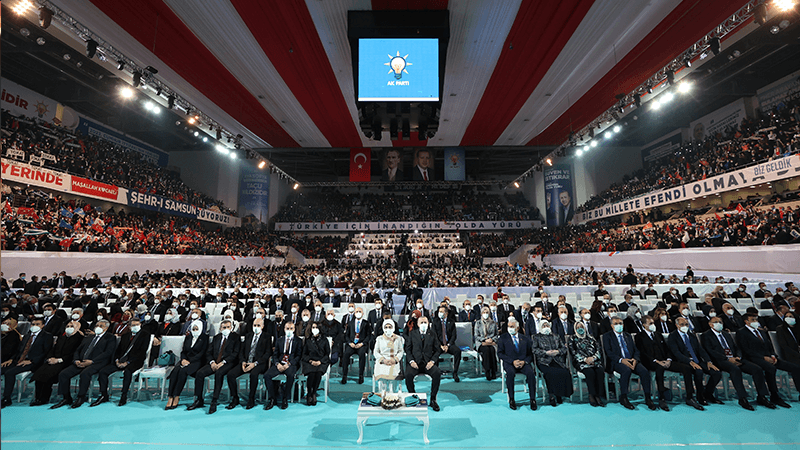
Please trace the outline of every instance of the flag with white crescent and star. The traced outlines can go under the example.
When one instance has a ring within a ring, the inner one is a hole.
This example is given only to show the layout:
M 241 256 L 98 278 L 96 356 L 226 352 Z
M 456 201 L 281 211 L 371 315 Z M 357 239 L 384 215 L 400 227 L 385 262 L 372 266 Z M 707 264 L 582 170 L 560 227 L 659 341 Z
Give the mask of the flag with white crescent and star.
M 369 182 L 371 175 L 371 150 L 368 148 L 352 148 L 350 154 L 350 182 Z

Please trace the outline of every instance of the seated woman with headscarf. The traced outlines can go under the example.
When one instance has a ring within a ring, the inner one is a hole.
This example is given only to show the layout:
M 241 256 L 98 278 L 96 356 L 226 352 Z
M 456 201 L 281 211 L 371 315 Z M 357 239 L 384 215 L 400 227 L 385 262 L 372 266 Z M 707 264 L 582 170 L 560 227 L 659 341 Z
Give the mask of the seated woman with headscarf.
M 474 325 L 474 344 L 481 357 L 487 381 L 491 381 L 497 378 L 497 351 L 498 329 L 498 325 L 491 317 L 490 311 L 489 307 L 485 306 L 482 309 L 481 318 L 477 320 Z
M 395 334 L 395 325 L 393 320 L 389 319 L 385 319 L 382 323 L 382 332 L 376 339 L 373 353 L 375 358 L 375 364 L 373 372 L 373 376 L 378 383 L 378 391 L 384 391 L 387 387 L 387 381 L 397 380 L 401 373 L 401 363 L 404 353 L 404 345 L 405 341 L 402 336 Z
M 565 344 L 558 335 L 552 333 L 550 323 L 544 320 L 540 325 L 540 332 L 532 337 L 534 353 L 539 371 L 543 373 L 550 398 L 551 407 L 562 403 L 562 398 L 571 396 L 573 392 L 572 378 L 567 366 L 567 350 Z
M 575 322 L 575 335 L 570 338 L 569 343 L 569 349 L 573 359 L 573 366 L 583 374 L 588 388 L 590 405 L 594 407 L 606 405 L 602 399 L 603 395 L 604 369 L 601 357 L 601 348 L 597 340 L 587 331 L 584 322 Z
M 193 376 L 205 364 L 205 356 L 209 340 L 207 335 L 203 334 L 203 323 L 199 320 L 195 320 L 188 324 L 189 332 L 185 337 L 179 360 L 170 375 L 169 396 L 168 402 L 165 409 L 169 410 L 177 408 L 179 402 L 179 398 L 188 377 Z

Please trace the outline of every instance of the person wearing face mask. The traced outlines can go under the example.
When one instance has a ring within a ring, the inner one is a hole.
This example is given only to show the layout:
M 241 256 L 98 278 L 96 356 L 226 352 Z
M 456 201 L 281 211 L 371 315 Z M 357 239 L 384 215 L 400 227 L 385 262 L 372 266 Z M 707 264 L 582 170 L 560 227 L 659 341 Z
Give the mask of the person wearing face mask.
M 671 305 L 669 309 L 669 314 L 673 316 L 678 314 L 679 310 L 678 311 L 679 304 L 682 300 L 680 296 L 676 287 L 671 286 L 669 290 L 662 295 L 662 300 L 665 305 Z
M 506 333 L 501 334 L 497 340 L 497 353 L 506 374 L 506 388 L 508 396 L 509 407 L 515 411 L 517 407 L 514 396 L 514 383 L 516 374 L 522 374 L 526 377 L 531 409 L 535 411 L 538 407 L 536 400 L 536 383 L 535 374 L 532 367 L 533 355 L 533 346 L 531 338 L 519 332 L 519 323 L 515 320 L 511 320 L 507 326 Z
M 410 314 L 411 312 L 421 300 L 423 296 L 423 290 L 419 288 L 416 280 L 412 281 L 410 286 L 402 292 L 406 297 L 406 301 L 403 309 L 400 314 Z
M 317 402 L 317 392 L 319 388 L 322 377 L 326 372 L 330 363 L 330 355 L 331 351 L 329 341 L 321 332 L 320 324 L 316 322 L 312 322 L 310 326 L 306 328 L 305 340 L 303 342 L 302 354 L 301 358 L 302 366 L 302 372 L 307 378 L 307 394 L 306 401 L 308 406 L 315 406 Z
M 783 318 L 783 323 L 778 326 L 776 330 L 776 335 L 779 349 L 783 359 L 790 363 L 800 366 L 800 349 L 799 342 L 800 333 L 798 333 L 800 327 L 797 326 L 796 316 L 793 312 L 787 311 Z
M 372 330 L 368 321 L 363 319 L 363 310 L 359 307 L 355 309 L 354 317 L 347 325 L 344 335 L 344 350 L 342 358 L 342 377 L 341 384 L 346 384 L 349 366 L 353 355 L 358 355 L 359 359 L 359 370 L 358 383 L 362 384 L 364 380 L 364 372 L 368 358 L 368 353 L 372 334 Z
M 93 335 L 87 334 L 73 356 L 73 363 L 59 374 L 58 392 L 62 396 L 62 400 L 50 408 L 55 409 L 71 404 L 71 408 L 79 408 L 85 401 L 93 375 L 98 374 L 100 370 L 110 363 L 113 357 L 116 344 L 116 337 L 108 331 L 110 324 L 107 320 L 102 320 L 97 323 Z M 70 380 L 76 376 L 80 377 L 78 395 L 73 404 L 70 392 Z
M 473 326 L 475 322 L 481 314 L 476 314 L 472 307 L 472 302 L 468 300 L 463 302 L 463 310 L 459 312 L 457 318 L 457 322 L 470 322 Z
M 633 302 L 633 297 L 630 293 L 626 293 L 624 296 L 624 301 L 619 304 L 618 306 L 618 310 L 622 312 L 627 312 L 627 310 L 633 306 L 638 306 Z
M 592 407 L 605 406 L 603 398 L 605 394 L 604 383 L 605 378 L 602 360 L 602 350 L 598 341 L 588 330 L 586 324 L 591 323 L 587 318 L 586 321 L 580 321 L 575 323 L 575 335 L 568 340 L 569 350 L 573 358 L 572 362 L 574 367 L 582 373 L 583 372 L 589 395 L 589 402 Z
M 760 309 L 770 309 L 775 310 L 782 305 L 789 306 L 787 302 L 782 298 L 784 297 L 773 296 L 771 292 L 766 291 L 764 296 L 764 300 L 760 304 Z
M 269 368 L 268 363 L 272 353 L 272 336 L 265 329 L 265 320 L 257 317 L 253 322 L 250 332 L 244 336 L 244 341 L 241 343 L 238 358 L 240 362 L 227 373 L 227 381 L 231 397 L 231 401 L 226 407 L 229 411 L 239 405 L 238 378 L 243 375 L 248 374 L 250 380 L 248 398 L 245 408 L 249 410 L 255 406 L 255 397 L 259 382 L 259 377 Z
M 438 366 L 438 358 L 441 352 L 439 343 L 434 332 L 429 326 L 428 317 L 420 316 L 417 321 L 417 328 L 409 333 L 405 341 L 404 351 L 406 355 L 407 364 L 405 371 L 405 379 L 407 391 L 411 393 L 415 393 L 414 377 L 419 374 L 428 374 L 432 380 L 431 393 L 427 403 L 437 413 L 440 409 L 436 400 L 441 379 L 441 371 Z
M 45 362 L 35 371 L 31 377 L 31 382 L 35 383 L 34 398 L 30 406 L 39 406 L 49 403 L 52 392 L 52 385 L 58 381 L 58 376 L 62 370 L 70 366 L 72 362 L 74 353 L 80 345 L 83 339 L 83 334 L 80 330 L 80 323 L 77 321 L 71 321 L 66 324 L 64 331 L 59 334 L 55 343 L 45 357 Z
M 744 284 L 739 284 L 739 285 L 736 291 L 731 294 L 731 297 L 739 299 L 742 298 L 752 299 L 752 298 L 750 294 L 746 292 L 746 285 Z
M 555 304 L 550 301 L 549 294 L 545 293 L 541 296 L 541 300 L 535 303 L 533 307 L 537 307 L 541 308 L 542 313 L 545 320 L 550 320 L 551 316 L 556 313 L 556 308 Z
M 473 311 L 477 321 L 481 318 L 482 310 L 485 306 L 489 306 L 486 304 L 484 300 L 484 296 L 480 294 L 478 294 L 475 301 L 473 305 Z
M 668 343 L 671 352 L 676 361 L 690 366 L 690 373 L 694 378 L 694 383 L 697 393 L 697 403 L 706 407 L 709 403 L 722 404 L 714 395 L 717 385 L 721 379 L 721 373 L 699 342 L 697 336 L 689 330 L 688 322 L 682 317 L 676 320 L 677 330 L 669 334 Z M 686 378 L 685 383 L 687 394 L 687 405 L 691 395 L 691 378 Z M 704 374 L 709 375 L 709 379 L 704 389 L 703 384 Z
M 16 364 L 14 359 L 18 353 L 20 341 L 22 340 L 22 336 L 17 329 L 17 320 L 10 317 L 5 317 L 2 322 L 0 334 L 0 343 L 1 341 L 0 355 L 2 358 L 2 364 L 0 364 L 2 368 L 2 373 L 5 374 L 7 369 Z M 8 392 L 10 397 L 10 391 L 6 388 L 3 392 Z M 6 379 L 13 379 L 13 377 L 6 377 Z
M 195 309 L 188 311 L 184 319 L 184 323 L 181 330 L 181 334 L 187 335 L 190 334 L 190 328 L 194 322 L 200 322 L 202 325 L 202 334 L 207 335 L 207 322 L 203 311 L 199 309 Z M 224 311 L 223 316 L 230 313 L 233 313 L 233 311 Z
M 376 330 L 380 328 L 379 324 L 382 320 L 384 309 L 383 305 L 383 301 L 379 298 L 374 299 L 374 307 L 368 314 L 367 318 L 373 330 Z
M 2 362 L 2 370 L 5 380 L 2 403 L 3 408 L 11 404 L 11 395 L 17 374 L 29 371 L 34 372 L 43 364 L 46 355 L 52 347 L 53 341 L 53 335 L 43 330 L 44 322 L 41 317 L 34 317 L 31 321 L 31 328 L 20 338 L 15 352 L 9 354 L 13 358 Z M 14 319 L 7 318 L 2 324 L 3 332 L 3 340 L 19 337 L 19 333 L 16 329 L 16 323 Z M 5 353 L 2 358 L 6 358 Z
M 744 328 L 745 324 L 743 317 L 730 303 L 725 302 L 721 305 L 722 313 L 721 318 L 725 330 L 729 332 L 736 332 L 741 329 Z
M 618 312 L 616 306 L 612 304 L 608 307 L 607 311 L 603 315 L 603 317 L 600 322 L 600 330 L 601 336 L 606 333 L 613 330 L 612 319 L 617 316 Z
M 556 335 L 561 338 L 562 342 L 566 342 L 567 336 L 570 336 L 574 334 L 574 322 L 570 320 L 567 308 L 564 306 L 559 306 L 557 310 L 557 316 L 553 318 L 551 331 Z M 531 335 L 532 339 L 533 335 Z
M 448 307 L 444 305 L 439 307 L 437 317 L 430 323 L 438 341 L 441 353 L 453 355 L 454 364 L 453 369 L 453 377 L 455 382 L 460 382 L 458 371 L 461 359 L 461 349 L 456 345 L 457 333 L 455 322 L 450 317 L 450 312 Z
M 304 309 L 301 313 L 300 318 L 300 322 L 296 326 L 297 331 L 299 336 L 305 336 L 307 330 L 311 325 L 311 315 L 310 311 Z
M 670 411 L 666 402 L 672 400 L 672 392 L 665 385 L 665 371 L 669 371 L 683 374 L 687 386 L 687 404 L 699 410 L 704 410 L 693 397 L 692 378 L 692 370 L 688 365 L 672 360 L 668 346 L 663 336 L 658 330 L 652 317 L 646 316 L 642 322 L 644 331 L 637 333 L 635 339 L 636 346 L 640 353 L 642 365 L 655 374 L 659 408 L 665 411 Z
M 634 305 L 624 312 L 625 317 L 623 320 L 625 331 L 633 334 L 643 332 L 645 331 L 645 327 L 643 323 L 643 315 L 641 311 L 638 306 Z
M 325 319 L 325 313 L 323 305 L 321 301 L 316 301 L 314 305 L 313 304 L 313 309 L 311 313 L 311 321 L 313 322 L 322 323 Z
M 567 350 L 564 340 L 552 331 L 550 323 L 546 321 L 541 324 L 541 329 L 539 333 L 531 337 L 533 352 L 536 358 L 537 366 L 544 376 L 549 394 L 551 407 L 562 403 L 564 397 L 570 397 L 573 392 L 572 379 L 567 364 Z
M 674 316 L 673 319 L 677 326 L 677 321 L 679 318 L 683 318 L 687 320 L 689 331 L 695 333 L 704 331 L 707 327 L 707 323 L 702 323 L 697 318 L 693 316 L 689 308 L 689 304 L 686 302 L 682 302 L 679 304 L 678 315 Z
M 770 392 L 770 400 L 772 404 L 786 408 L 791 407 L 780 397 L 776 381 L 776 370 L 783 370 L 790 373 L 795 383 L 795 388 L 800 392 L 800 367 L 776 356 L 770 337 L 766 331 L 759 329 L 758 315 L 749 313 L 744 315 L 744 319 L 746 326 L 736 333 L 736 341 L 742 352 L 744 358 L 760 367 L 764 373 L 765 379 Z
M 748 393 L 743 384 L 742 373 L 746 373 L 751 375 L 758 394 L 759 403 L 772 409 L 776 407 L 766 399 L 768 392 L 763 372 L 757 365 L 742 359 L 741 351 L 730 333 L 724 330 L 723 322 L 719 316 L 710 320 L 710 331 L 702 334 L 700 338 L 701 344 L 709 356 L 714 365 L 722 371 L 727 372 L 736 391 L 739 405 L 750 412 L 755 410 L 748 400 Z
M 269 393 L 269 399 L 264 409 L 269 410 L 278 404 L 278 383 L 273 382 L 274 378 L 281 374 L 286 375 L 286 380 L 282 394 L 282 400 L 280 404 L 280 409 L 286 409 L 288 406 L 288 399 L 291 397 L 292 387 L 296 373 L 298 369 L 302 353 L 302 342 L 300 338 L 294 335 L 295 327 L 292 322 L 287 321 L 284 325 L 284 336 L 277 340 L 275 346 L 275 352 L 273 357 L 271 366 L 264 375 L 264 379 Z
M 175 366 L 169 377 L 168 400 L 165 410 L 169 410 L 176 409 L 179 403 L 181 393 L 189 376 L 194 376 L 201 367 L 205 365 L 204 360 L 208 347 L 209 340 L 203 332 L 203 323 L 198 320 L 189 323 L 189 333 L 185 336 L 179 360 Z
M 610 298 L 610 294 L 609 293 L 606 289 L 604 283 L 603 284 L 602 282 L 598 284 L 598 288 L 594 291 L 593 295 L 596 299 L 600 299 L 607 295 L 609 295 L 609 299 Z
M 206 377 L 213 375 L 214 379 L 214 388 L 208 413 L 212 414 L 216 412 L 219 398 L 226 375 L 238 365 L 239 351 L 241 340 L 240 335 L 233 330 L 233 322 L 229 319 L 223 319 L 220 325 L 220 331 L 213 338 L 208 346 L 205 359 L 208 362 L 196 371 L 195 376 L 194 402 L 186 410 L 190 411 L 204 406 L 204 393 Z
M 789 307 L 781 305 L 777 308 L 774 315 L 768 318 L 766 326 L 769 331 L 777 331 L 778 327 L 783 324 L 787 313 L 789 312 Z
M 627 398 L 631 376 L 634 372 L 639 376 L 645 395 L 646 404 L 650 410 L 656 410 L 657 408 L 651 397 L 651 390 L 650 373 L 640 362 L 640 354 L 632 336 L 624 331 L 623 320 L 615 316 L 611 321 L 612 330 L 602 335 L 602 342 L 610 367 L 606 369 L 620 374 L 619 382 L 620 386 L 619 399 L 621 405 L 630 410 L 636 409 Z
M 404 353 L 404 345 L 405 341 L 403 337 L 395 333 L 395 322 L 389 318 L 383 320 L 381 327 L 378 328 L 382 330 L 380 335 L 376 337 L 373 354 L 375 359 L 375 365 L 373 371 L 373 376 L 377 382 L 379 391 L 383 391 L 387 389 L 387 381 L 397 380 L 401 372 L 401 363 Z
M 592 315 L 590 309 L 584 308 L 579 311 L 578 319 L 575 323 L 576 326 L 578 322 L 582 322 L 586 330 L 599 344 L 600 334 L 599 325 L 594 321 L 592 319 Z
M 320 324 L 321 331 L 324 336 L 332 339 L 330 362 L 332 364 L 336 364 L 343 352 L 343 329 L 341 323 L 335 319 L 335 315 L 333 310 L 326 311 L 322 310 L 325 318 Z
M 497 357 L 496 357 L 498 334 L 497 322 L 492 320 L 489 307 L 484 306 L 481 312 L 481 318 L 475 322 L 473 328 L 474 346 L 480 355 L 485 374 L 487 381 L 491 381 L 497 378 Z
M 90 404 L 90 408 L 109 401 L 108 387 L 109 383 L 109 377 L 118 371 L 122 371 L 123 381 L 119 406 L 124 406 L 127 402 L 127 396 L 134 373 L 143 367 L 149 345 L 151 341 L 151 334 L 143 330 L 142 323 L 139 319 L 134 318 L 130 322 L 129 330 L 121 336 L 116 349 L 116 353 L 114 361 L 104 367 L 98 374 L 98 380 L 100 396 Z

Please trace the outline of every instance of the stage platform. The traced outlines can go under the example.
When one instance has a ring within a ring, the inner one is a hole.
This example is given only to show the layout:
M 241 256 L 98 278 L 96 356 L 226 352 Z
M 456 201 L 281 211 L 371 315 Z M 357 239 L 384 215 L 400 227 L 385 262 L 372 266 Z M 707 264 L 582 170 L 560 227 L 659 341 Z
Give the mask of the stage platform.
M 614 402 L 603 408 L 593 408 L 587 404 L 565 403 L 556 407 L 540 405 L 538 412 L 528 409 L 527 394 L 517 392 L 518 411 L 509 410 L 498 380 L 491 382 L 477 378 L 466 379 L 457 384 L 444 378 L 439 396 L 440 412 L 430 411 L 429 446 L 422 443 L 421 424 L 414 420 L 391 421 L 371 420 L 364 429 L 364 444 L 357 445 L 356 414 L 361 393 L 369 389 L 369 379 L 362 386 L 351 382 L 342 387 L 334 377 L 328 403 L 319 403 L 315 408 L 291 402 L 287 410 L 264 411 L 261 404 L 248 412 L 240 406 L 230 412 L 222 405 L 216 414 L 208 415 L 205 410 L 185 411 L 192 399 L 185 395 L 178 410 L 164 411 L 165 402 L 157 400 L 132 401 L 123 407 L 117 407 L 118 393 L 112 394 L 112 402 L 91 408 L 48 410 L 47 406 L 29 407 L 26 400 L 2 410 L 2 450 L 82 449 L 193 449 L 214 448 L 229 449 L 336 449 L 340 448 L 399 449 L 407 448 L 466 449 L 603 449 L 636 448 L 781 449 L 800 449 L 800 404 L 795 393 L 789 400 L 793 409 L 770 410 L 757 406 L 755 412 L 744 411 L 732 400 L 721 406 L 712 405 L 703 413 L 676 401 L 671 404 L 672 412 L 649 411 L 636 396 L 637 411 L 629 411 Z M 420 392 L 427 392 L 430 384 L 421 380 L 417 385 Z

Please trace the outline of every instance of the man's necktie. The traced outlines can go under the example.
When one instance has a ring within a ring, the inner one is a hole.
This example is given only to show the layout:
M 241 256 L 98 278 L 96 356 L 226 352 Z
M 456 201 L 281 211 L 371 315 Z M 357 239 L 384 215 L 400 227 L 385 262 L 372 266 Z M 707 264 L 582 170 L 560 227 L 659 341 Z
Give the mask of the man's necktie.
M 763 342 L 763 339 L 759 331 L 757 330 L 753 330 L 754 334 L 757 336 L 759 340 Z
M 443 321 L 442 321 L 442 342 L 445 346 L 447 343 L 446 323 L 447 322 Z
M 135 342 L 139 335 L 139 333 L 137 333 L 131 340 L 131 341 L 128 348 L 121 358 L 120 357 L 120 362 L 123 363 L 127 361 L 127 357 L 133 347 Z
M 18 361 L 24 361 L 26 358 L 29 352 L 36 335 L 32 333 L 28 340 Z
M 248 357 L 248 362 L 251 363 L 253 362 L 257 346 L 257 343 L 259 335 L 254 335 L 254 337 L 251 343 L 251 346 Z
M 87 347 L 86 351 L 84 352 L 83 359 L 86 360 L 91 354 L 91 353 L 95 347 L 98 340 L 99 340 L 100 336 L 98 335 L 99 336 L 95 336 L 95 337 Z
M 423 174 L 424 181 L 429 181 L 427 173 L 427 170 L 425 170 L 424 169 Z
M 683 339 L 686 346 L 689 351 L 693 361 L 699 364 L 699 360 L 691 344 L 688 334 L 683 334 Z
M 689 329 L 689 331 L 694 331 L 694 326 L 691 320 L 687 317 L 687 321 Z
M 220 363 L 222 361 L 222 357 L 223 353 L 227 340 L 224 336 L 223 336 L 222 340 L 217 357 L 216 358 L 216 363 Z
M 517 336 L 513 336 L 513 342 L 517 351 L 519 351 L 518 338 Z
M 629 359 L 630 358 L 629 351 L 622 334 L 621 333 L 618 337 L 622 351 L 623 355 L 625 359 Z

